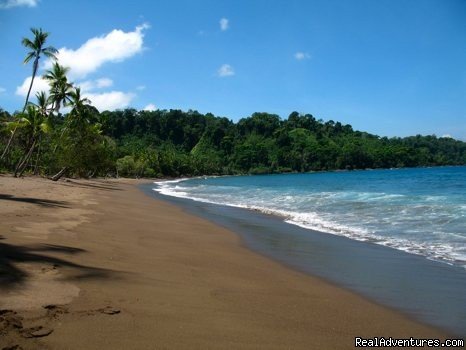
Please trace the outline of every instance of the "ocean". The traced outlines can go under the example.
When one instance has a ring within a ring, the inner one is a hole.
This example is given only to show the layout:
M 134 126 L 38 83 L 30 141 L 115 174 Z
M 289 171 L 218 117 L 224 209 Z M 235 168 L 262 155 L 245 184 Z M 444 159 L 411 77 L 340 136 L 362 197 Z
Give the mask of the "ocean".
M 340 172 L 334 172 L 254 176 L 239 176 L 210 178 L 183 179 L 158 183 L 155 190 L 166 195 L 191 199 L 209 203 L 245 208 L 279 216 L 288 223 L 318 231 L 382 245 L 423 256 L 428 259 L 461 266 L 466 269 L 466 167 L 441 167 L 439 168 L 425 168 Z
M 193 214 L 206 218 L 239 234 L 244 244 L 251 249 L 302 272 L 318 276 L 361 294 L 378 303 L 395 308 L 411 317 L 461 336 L 466 336 L 466 167 L 423 168 L 247 176 L 208 177 L 162 181 L 142 187 L 147 193 L 176 204 Z

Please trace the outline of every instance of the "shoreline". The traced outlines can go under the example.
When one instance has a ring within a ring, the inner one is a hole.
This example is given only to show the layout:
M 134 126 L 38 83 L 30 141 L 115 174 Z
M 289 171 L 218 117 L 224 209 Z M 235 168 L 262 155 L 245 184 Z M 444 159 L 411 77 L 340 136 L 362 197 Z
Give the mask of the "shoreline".
M 433 257 L 426 254 L 422 254 L 416 251 L 417 247 L 395 246 L 393 242 L 386 239 L 386 237 L 381 237 L 368 235 L 359 237 L 354 235 L 343 234 L 332 230 L 327 230 L 317 227 L 313 227 L 294 220 L 290 217 L 288 213 L 275 209 L 269 209 L 265 207 L 249 207 L 245 205 L 227 204 L 186 195 L 180 195 L 172 191 L 168 191 L 164 188 L 159 188 L 154 191 L 163 198 L 178 198 L 182 204 L 184 200 L 204 203 L 207 205 L 216 205 L 242 209 L 248 212 L 253 211 L 267 216 L 280 218 L 287 223 L 304 229 L 310 232 L 317 232 L 347 238 L 358 242 L 381 245 L 383 247 L 422 257 L 429 260 L 454 267 L 459 267 L 463 268 L 466 274 L 466 265 L 462 265 L 456 260 L 449 260 L 444 257 Z M 197 177 L 190 177 L 167 180 L 152 181 L 159 186 L 165 183 L 175 183 L 187 181 L 195 179 L 206 179 L 210 177 L 221 177 L 219 176 L 201 176 Z M 408 169 L 409 168 L 398 168 L 393 170 Z M 276 175 L 280 174 L 270 174 L 264 176 Z M 225 177 L 230 177 L 230 175 L 225 175 Z M 393 169 L 383 169 L 386 170 L 391 170 Z
M 35 178 L 17 179 L 0 176 L 0 213 L 4 219 L 1 223 L 1 267 L 0 309 L 11 311 L 5 327 L 5 313 L 0 328 L 7 335 L 0 337 L 0 346 L 19 345 L 25 349 L 47 348 L 126 349 L 177 348 L 302 348 L 317 347 L 344 349 L 354 348 L 354 337 L 390 336 L 400 338 L 444 338 L 447 332 L 418 323 L 393 310 L 376 304 L 354 293 L 291 269 L 242 247 L 240 237 L 231 231 L 185 212 L 180 208 L 148 196 L 135 186 L 149 181 L 81 180 L 55 183 Z M 46 336 L 25 338 L 25 330 L 40 326 L 52 332 Z M 21 322 L 21 328 L 15 327 L 13 322 Z
M 187 198 L 168 196 L 152 190 L 150 184 L 138 186 L 150 196 L 181 207 L 188 213 L 199 216 L 234 232 L 242 238 L 242 243 L 246 248 L 267 258 L 278 262 L 284 266 L 311 276 L 320 278 L 325 282 L 349 290 L 378 304 L 398 311 L 415 321 L 441 328 L 446 332 L 464 336 L 465 318 L 460 313 L 466 303 L 466 277 L 462 267 L 447 264 L 443 262 L 430 260 L 425 257 L 371 242 L 366 242 L 305 228 L 285 221 L 283 217 L 245 208 L 200 201 Z

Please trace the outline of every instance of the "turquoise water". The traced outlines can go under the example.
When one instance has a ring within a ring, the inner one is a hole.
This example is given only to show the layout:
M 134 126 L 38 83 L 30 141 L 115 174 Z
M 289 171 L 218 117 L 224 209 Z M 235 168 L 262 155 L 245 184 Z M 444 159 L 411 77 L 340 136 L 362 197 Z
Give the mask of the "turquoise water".
M 309 229 L 346 237 L 356 240 L 387 246 L 437 261 L 466 268 L 466 167 L 443 167 L 439 168 L 427 168 L 318 173 L 251 176 L 213 177 L 157 182 L 155 190 L 166 195 L 192 199 L 198 201 L 244 208 L 279 216 L 286 222 Z

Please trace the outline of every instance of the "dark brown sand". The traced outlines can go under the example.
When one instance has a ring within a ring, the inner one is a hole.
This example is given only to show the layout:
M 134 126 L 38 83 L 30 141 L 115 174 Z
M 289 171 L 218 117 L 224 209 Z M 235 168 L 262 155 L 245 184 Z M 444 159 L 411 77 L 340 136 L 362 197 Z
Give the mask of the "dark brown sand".
M 207 221 L 187 214 L 175 206 L 150 198 L 135 187 L 136 181 L 82 181 L 54 182 L 35 178 L 18 179 L 2 176 L 0 180 L 0 319 L 0 348 L 17 345 L 24 349 L 328 349 L 353 349 L 355 336 L 370 337 L 378 336 L 404 338 L 443 338 L 443 332 L 415 322 L 392 310 L 375 304 L 355 294 L 321 280 L 296 272 L 244 248 L 236 235 Z

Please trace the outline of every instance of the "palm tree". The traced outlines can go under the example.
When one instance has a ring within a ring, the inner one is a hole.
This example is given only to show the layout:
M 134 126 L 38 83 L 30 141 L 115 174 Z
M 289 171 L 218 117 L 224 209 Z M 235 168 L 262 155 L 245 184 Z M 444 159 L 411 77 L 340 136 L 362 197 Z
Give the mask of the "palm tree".
M 60 140 L 66 132 L 73 128 L 80 127 L 83 123 L 83 121 L 89 113 L 87 113 L 89 109 L 93 109 L 96 108 L 90 105 L 91 101 L 87 98 L 81 97 L 81 89 L 78 87 L 66 93 L 66 97 L 67 105 L 72 107 L 71 112 L 67 116 L 61 132 Z M 55 153 L 58 146 L 58 143 L 55 147 L 53 152 Z
M 48 117 L 49 107 L 50 101 L 50 97 L 47 97 L 46 93 L 43 91 L 36 93 L 37 104 L 31 103 L 30 104 L 34 106 L 38 109 L 38 110 L 40 114 L 46 118 Z
M 30 94 L 33 84 L 35 77 L 37 73 L 39 62 L 41 55 L 44 55 L 49 58 L 56 60 L 56 53 L 58 53 L 57 49 L 51 46 L 45 47 L 45 43 L 49 33 L 43 32 L 41 28 L 37 29 L 35 28 L 31 28 L 31 31 L 34 35 L 33 41 L 27 38 L 22 38 L 22 43 L 26 48 L 30 49 L 23 62 L 25 65 L 33 59 L 33 69 L 31 81 L 28 91 L 23 109 L 23 114 L 25 112 L 27 107 Z M 0 159 L 4 159 L 8 152 L 12 141 L 16 133 L 17 129 L 16 127 L 13 131 Z
M 67 115 L 62 132 L 62 136 L 66 133 L 72 130 L 76 131 L 81 137 L 84 132 L 86 126 L 91 123 L 90 119 L 92 114 L 96 109 L 91 105 L 91 101 L 81 95 L 81 89 L 78 87 L 70 92 L 70 102 L 69 104 L 72 108 L 69 114 Z M 52 181 L 57 181 L 64 175 L 68 168 L 67 166 L 64 166 L 58 173 L 51 177 Z M 79 141 L 79 137 L 74 139 L 74 143 Z
M 53 60 L 57 59 L 56 55 L 58 52 L 58 50 L 52 46 L 44 47 L 47 38 L 50 33 L 43 32 L 41 28 L 37 29 L 35 28 L 31 28 L 31 32 L 35 35 L 33 40 L 26 38 L 22 38 L 22 43 L 26 48 L 30 49 L 23 62 L 25 65 L 34 58 L 33 65 L 33 72 L 29 89 L 27 95 L 24 107 L 23 108 L 23 112 L 25 111 L 33 84 L 38 68 L 39 60 L 42 54 Z
M 45 121 L 47 126 L 51 125 L 49 117 L 49 111 L 50 97 L 48 97 L 44 91 L 40 91 L 42 92 L 36 93 L 37 104 L 33 104 L 37 109 L 40 114 Z M 41 153 L 42 139 L 42 133 L 39 133 L 38 148 L 34 170 L 34 174 L 37 175 L 38 173 L 38 165 Z M 47 129 L 48 132 L 48 127 Z
M 21 176 L 26 168 L 29 161 L 36 147 L 38 142 L 41 138 L 42 133 L 48 132 L 49 128 L 49 122 L 46 114 L 43 114 L 43 110 L 36 105 L 32 104 L 27 105 L 26 112 L 19 115 L 15 127 L 24 129 L 28 139 L 28 145 L 29 149 L 25 156 L 18 162 L 15 171 L 15 176 Z M 42 94 L 38 94 L 38 98 Z
M 70 105 L 72 108 L 69 115 L 66 123 L 67 127 L 76 128 L 82 128 L 87 125 L 93 123 L 92 117 L 95 112 L 99 113 L 96 108 L 91 105 L 91 101 L 87 98 L 81 95 L 81 89 L 78 87 L 72 91 L 70 95 L 71 99 Z
M 50 98 L 52 101 L 52 111 L 58 112 L 61 106 L 65 106 L 70 103 L 71 103 L 72 83 L 69 83 L 66 75 L 69 70 L 69 68 L 62 66 L 55 62 L 51 70 L 46 71 L 43 78 L 49 82 L 50 88 Z
M 82 88 L 78 87 L 73 91 L 71 93 L 71 104 L 72 108 L 71 113 L 75 115 L 83 114 L 87 111 L 88 111 L 91 106 L 91 101 L 87 98 L 82 96 L 81 93 L 81 89 Z

